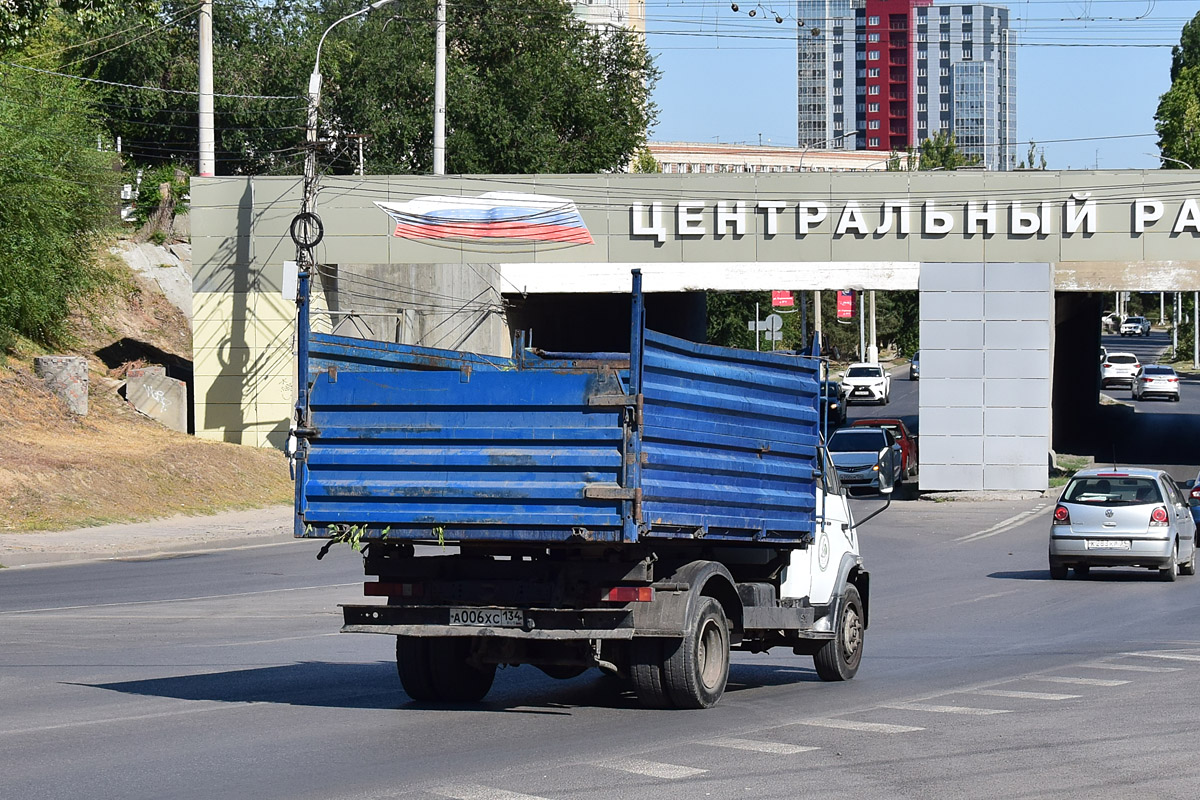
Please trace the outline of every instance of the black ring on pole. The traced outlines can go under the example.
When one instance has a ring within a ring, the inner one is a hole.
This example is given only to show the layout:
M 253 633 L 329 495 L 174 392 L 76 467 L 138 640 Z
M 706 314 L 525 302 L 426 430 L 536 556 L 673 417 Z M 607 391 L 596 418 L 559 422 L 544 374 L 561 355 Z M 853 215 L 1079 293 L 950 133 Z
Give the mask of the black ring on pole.
M 323 238 L 323 224 L 318 215 L 313 212 L 301 212 L 294 217 L 290 226 L 290 235 L 296 246 L 310 248 L 315 247 Z M 315 226 L 315 234 L 310 238 L 305 238 L 302 233 L 310 233 Z

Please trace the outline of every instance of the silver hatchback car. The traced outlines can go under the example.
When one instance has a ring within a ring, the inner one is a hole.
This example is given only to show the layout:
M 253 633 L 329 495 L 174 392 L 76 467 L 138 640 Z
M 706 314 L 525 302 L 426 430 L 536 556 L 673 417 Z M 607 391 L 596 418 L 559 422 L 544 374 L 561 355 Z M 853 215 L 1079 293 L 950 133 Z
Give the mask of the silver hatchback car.
M 1185 497 L 1172 478 L 1164 471 L 1144 468 L 1102 468 L 1077 472 L 1065 488 L 1054 510 L 1049 541 L 1049 566 L 1051 579 L 1064 579 L 1070 567 L 1078 577 L 1086 576 L 1091 567 L 1138 567 L 1158 570 L 1161 580 L 1174 581 L 1177 575 L 1195 575 L 1197 529 Z

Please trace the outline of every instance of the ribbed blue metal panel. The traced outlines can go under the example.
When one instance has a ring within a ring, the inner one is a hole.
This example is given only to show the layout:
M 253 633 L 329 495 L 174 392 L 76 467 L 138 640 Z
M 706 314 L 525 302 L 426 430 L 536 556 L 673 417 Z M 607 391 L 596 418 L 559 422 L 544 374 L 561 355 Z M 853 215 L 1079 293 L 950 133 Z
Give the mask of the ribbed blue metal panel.
M 543 359 L 528 351 L 517 361 L 316 334 L 311 337 L 306 452 L 297 476 L 301 484 L 297 535 L 327 536 L 331 526 L 363 526 L 367 537 L 430 539 L 440 529 L 446 541 L 624 541 L 640 536 L 797 544 L 808 542 L 816 512 L 812 478 L 818 445 L 817 363 L 809 359 L 710 347 L 647 332 L 641 354 L 643 401 L 640 416 L 630 392 L 629 364 L 620 354 L 559 354 Z M 635 444 L 642 454 L 641 471 L 632 468 Z
M 808 542 L 816 515 L 813 477 L 819 444 L 819 421 L 817 412 L 818 362 L 810 359 L 700 345 L 646 331 L 643 363 L 644 427 L 642 433 L 642 513 L 648 536 L 703 536 L 707 539 L 768 541 L 774 543 Z
M 563 541 L 585 533 L 590 540 L 620 540 L 622 531 L 621 500 L 584 497 L 590 486 L 617 488 L 622 476 L 624 406 L 597 404 L 590 398 L 624 395 L 627 363 L 592 360 L 583 368 L 568 360 L 512 360 L 316 334 L 312 335 L 308 426 L 313 432 L 300 476 L 304 484 L 297 533 L 303 536 L 328 536 L 330 525 L 364 526 L 367 536 L 431 539 L 439 529 L 446 540 Z

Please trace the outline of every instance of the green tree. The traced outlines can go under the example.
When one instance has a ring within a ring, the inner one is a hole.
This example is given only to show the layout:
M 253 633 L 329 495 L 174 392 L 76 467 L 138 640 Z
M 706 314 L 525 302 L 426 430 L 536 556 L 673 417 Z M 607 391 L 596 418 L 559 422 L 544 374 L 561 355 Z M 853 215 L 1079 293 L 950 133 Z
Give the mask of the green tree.
M 944 130 L 940 130 L 931 138 L 925 138 L 920 147 L 920 170 L 930 170 L 939 169 L 950 170 L 963 166 L 972 166 L 978 164 L 980 159 L 973 155 L 968 156 L 959 149 L 953 132 L 948 133 Z
M 659 75 L 639 35 L 624 31 L 593 33 L 574 18 L 568 5 L 561 0 L 463 0 L 455 5 L 453 23 L 448 29 L 446 169 L 452 173 L 596 172 L 623 169 L 642 146 L 657 112 L 648 98 Z M 406 8 L 402 20 L 388 20 L 385 15 L 365 21 L 351 41 L 322 55 L 322 71 L 326 73 L 325 120 L 330 129 L 367 135 L 371 172 L 424 173 L 432 170 L 433 0 Z M 348 152 L 333 165 L 338 171 L 350 171 L 352 157 Z
M 661 172 L 661 166 L 654 157 L 648 148 L 643 147 L 635 155 L 631 168 L 631 172 L 636 173 L 657 173 Z
M 1172 47 L 1172 58 L 1170 70 L 1170 77 L 1173 84 L 1180 77 L 1185 69 L 1200 66 L 1200 12 L 1195 17 L 1184 25 L 1181 32 L 1180 44 Z
M 0 0 L 0 53 L 21 48 L 42 33 L 47 23 L 55 16 L 83 23 L 107 21 L 120 18 L 129 12 L 153 12 L 159 6 L 159 0 Z
M 563 0 L 465 0 L 455 5 L 448 31 L 447 171 L 471 173 L 597 172 L 624 168 L 642 145 L 657 112 L 649 98 L 658 74 L 639 36 L 623 32 L 593 33 L 577 22 Z M 346 135 L 364 136 L 368 172 L 426 173 L 432 170 L 434 55 L 433 0 L 411 0 L 338 25 L 324 42 L 320 65 L 324 79 L 319 136 L 331 146 L 319 156 L 323 170 L 349 174 L 357 168 L 357 148 Z M 218 171 L 222 173 L 298 173 L 303 163 L 306 92 L 319 38 L 331 22 L 362 6 L 362 0 L 271 0 L 267 2 L 224 5 L 213 20 L 217 95 L 268 96 L 281 99 L 215 98 Z M 194 2 L 163 0 L 163 12 L 136 18 L 165 28 L 113 50 L 107 36 L 130 27 L 134 19 L 79 27 L 92 43 L 69 54 L 83 75 L 115 83 L 171 89 L 165 93 L 118 86 L 104 88 L 112 136 L 121 135 L 139 163 L 171 163 L 197 151 L 196 97 L 197 80 Z
M 273 0 L 268 4 L 221 4 L 213 19 L 216 153 L 219 174 L 275 173 L 296 174 L 301 170 L 304 154 L 305 94 L 317 44 L 316 39 L 327 25 L 315 0 Z M 140 165 L 156 165 L 195 160 L 198 147 L 197 91 L 198 86 L 197 17 L 193 0 L 163 0 L 160 14 L 131 14 L 126 18 L 76 26 L 76 39 L 88 42 L 63 53 L 63 68 L 116 85 L 100 85 L 110 136 L 122 136 L 125 152 Z M 152 36 L 121 34 L 131 28 L 154 31 Z M 244 96 L 266 96 L 280 99 L 248 99 Z M 155 91 L 140 87 L 156 87 L 167 91 Z M 113 49 L 113 40 L 124 43 Z
M 1158 145 L 1163 158 L 1162 167 L 1166 169 L 1177 169 L 1200 164 L 1200 66 L 1188 66 L 1182 68 L 1166 93 L 1162 95 L 1155 114 L 1156 128 L 1159 138 Z
M 70 80 L 0 65 L 0 84 L 6 89 L 0 97 L 0 348 L 11 349 L 17 333 L 49 346 L 63 341 L 71 306 L 103 279 L 94 257 L 96 239 L 116 225 L 120 174 L 113 153 L 96 149 L 97 137 L 102 128 L 85 88 Z

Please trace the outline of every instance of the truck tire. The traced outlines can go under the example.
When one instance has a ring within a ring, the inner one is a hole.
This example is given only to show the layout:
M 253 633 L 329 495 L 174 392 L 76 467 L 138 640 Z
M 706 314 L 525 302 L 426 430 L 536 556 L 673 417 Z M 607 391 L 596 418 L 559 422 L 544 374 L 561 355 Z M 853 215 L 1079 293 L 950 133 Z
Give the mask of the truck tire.
M 854 677 L 861 661 L 865 629 L 862 605 L 859 593 L 854 585 L 847 584 L 839 609 L 835 638 L 824 643 L 814 656 L 814 664 L 819 677 L 826 681 L 844 681 Z
M 672 704 L 666 688 L 663 675 L 664 657 L 664 640 L 655 638 L 635 638 L 631 643 L 630 652 L 629 676 L 639 703 L 645 708 L 670 708 Z
M 701 597 L 693 609 L 686 634 L 664 662 L 664 676 L 667 690 L 675 707 L 695 709 L 712 707 L 720 700 L 726 687 L 730 665 L 730 644 L 729 625 L 721 605 L 715 598 Z
M 473 664 L 470 660 L 473 639 L 466 637 L 441 637 L 432 639 L 429 644 L 431 681 L 437 699 L 454 703 L 471 703 L 481 701 L 492 686 L 496 670 L 496 664 Z
M 432 680 L 432 673 L 429 654 L 429 639 L 398 636 L 396 646 L 397 669 L 403 689 L 414 702 L 429 702 L 437 699 Z

